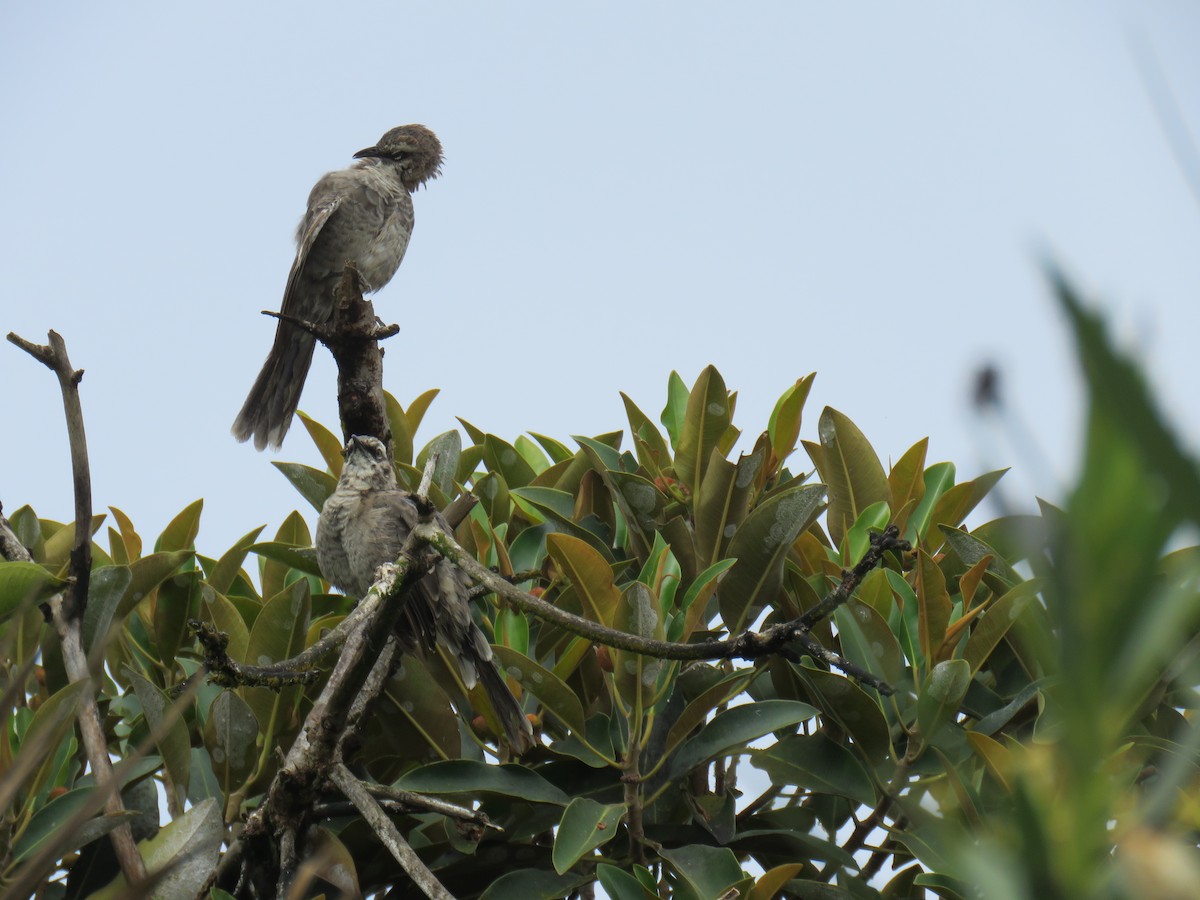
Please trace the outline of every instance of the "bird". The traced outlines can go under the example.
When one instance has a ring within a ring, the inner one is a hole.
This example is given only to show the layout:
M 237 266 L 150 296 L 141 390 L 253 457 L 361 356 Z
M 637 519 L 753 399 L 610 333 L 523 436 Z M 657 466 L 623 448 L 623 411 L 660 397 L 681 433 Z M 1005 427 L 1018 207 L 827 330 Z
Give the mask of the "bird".
M 396 560 L 420 515 L 413 495 L 399 488 L 387 446 L 374 436 L 352 436 L 345 446 L 345 462 L 335 490 L 325 502 L 318 520 L 315 543 L 319 567 L 324 577 L 339 589 L 360 598 L 370 590 L 378 566 Z M 469 594 L 471 585 L 465 574 L 446 559 L 438 559 L 431 570 L 413 587 L 405 605 L 397 634 L 405 651 L 435 652 L 438 645 L 446 649 L 456 662 L 466 688 L 481 684 L 513 750 L 519 754 L 531 748 L 534 742 L 530 723 L 497 667 L 490 644 L 472 617 Z M 449 533 L 451 529 L 444 517 L 436 516 L 437 525 Z
M 417 123 L 389 129 L 376 144 L 353 154 L 359 163 L 324 175 L 311 190 L 307 208 L 296 232 L 297 251 L 285 286 L 281 314 L 317 325 L 330 321 L 335 306 L 334 291 L 348 263 L 355 264 L 368 292 L 377 291 L 390 281 L 404 257 L 415 220 L 411 193 L 440 174 L 443 161 L 442 144 L 431 130 Z M 252 439 L 257 450 L 280 447 L 297 407 L 314 350 L 315 336 L 283 318 L 278 322 L 272 348 L 231 430 L 239 442 Z

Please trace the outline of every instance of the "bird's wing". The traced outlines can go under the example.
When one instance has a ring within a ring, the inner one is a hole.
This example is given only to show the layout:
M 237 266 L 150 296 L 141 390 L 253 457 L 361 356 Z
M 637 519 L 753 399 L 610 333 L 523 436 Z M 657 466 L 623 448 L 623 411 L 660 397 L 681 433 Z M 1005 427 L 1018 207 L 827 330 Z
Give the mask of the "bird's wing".
M 307 211 L 297 230 L 297 253 L 288 276 L 282 307 L 283 313 L 317 322 L 327 321 L 333 312 L 327 293 L 341 276 L 347 262 L 361 251 L 365 236 L 377 235 L 391 211 L 386 200 L 372 184 L 369 174 L 362 167 L 330 172 L 319 180 L 310 193 Z

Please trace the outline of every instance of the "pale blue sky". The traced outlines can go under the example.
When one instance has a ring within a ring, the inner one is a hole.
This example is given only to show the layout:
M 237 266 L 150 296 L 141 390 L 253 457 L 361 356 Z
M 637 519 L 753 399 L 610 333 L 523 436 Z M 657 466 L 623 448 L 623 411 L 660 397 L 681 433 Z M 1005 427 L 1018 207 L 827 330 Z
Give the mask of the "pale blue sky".
M 1131 34 L 1149 41 L 1194 133 L 1200 133 L 1200 4 L 1189 2 L 1024 2 L 999 4 L 670 3 L 6 4 L 0 11 L 0 186 L 6 214 L 0 222 L 0 329 L 42 341 L 49 327 L 64 333 L 83 383 L 97 509 L 119 504 L 149 538 L 191 499 L 206 497 L 199 549 L 215 555 L 248 529 L 306 507 L 268 460 L 318 461 L 302 429 L 294 429 L 278 458 L 235 443 L 227 431 L 266 353 L 274 327 L 257 310 L 277 307 L 293 252 L 291 235 L 313 181 L 394 125 L 419 121 L 439 132 L 447 151 L 444 177 L 416 196 L 417 228 L 400 274 L 376 297 L 379 315 L 404 327 L 388 346 L 387 385 L 404 403 L 428 387 L 442 387 L 421 438 L 455 427 L 455 414 L 511 440 L 527 428 L 565 438 L 624 426 L 620 389 L 656 416 L 671 368 L 690 381 L 711 361 L 739 393 L 737 422 L 751 437 L 764 427 L 775 398 L 798 376 L 818 371 L 802 436 L 814 439 L 817 414 L 828 403 L 858 422 L 886 462 L 929 434 L 931 459 L 953 459 L 965 477 L 982 470 L 980 447 L 996 440 L 967 414 L 969 375 L 984 358 L 1004 365 L 1007 389 L 1055 471 L 1029 471 L 1011 446 L 993 444 L 987 465 L 1016 464 L 1008 496 L 1028 506 L 1035 491 L 1052 497 L 1071 468 L 1081 407 L 1067 337 L 1037 270 L 1038 249 L 1048 247 L 1112 315 L 1117 332 L 1149 359 L 1154 379 L 1193 445 L 1200 439 L 1193 358 L 1200 329 L 1200 209 L 1175 165 L 1128 47 Z M 0 498 L 8 511 L 30 502 L 43 517 L 71 518 L 70 473 L 56 382 L 30 359 L 6 344 L 0 351 L 5 427 L 0 446 Z M 334 367 L 320 351 L 301 407 L 336 429 Z

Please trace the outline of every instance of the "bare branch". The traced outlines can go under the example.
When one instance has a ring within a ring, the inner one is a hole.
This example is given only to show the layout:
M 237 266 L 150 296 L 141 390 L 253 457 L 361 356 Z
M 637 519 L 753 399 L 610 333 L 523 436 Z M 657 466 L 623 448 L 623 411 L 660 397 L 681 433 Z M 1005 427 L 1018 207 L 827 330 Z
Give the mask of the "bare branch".
M 756 659 L 767 655 L 788 653 L 788 645 L 808 635 L 814 625 L 848 600 L 867 573 L 880 564 L 886 551 L 910 549 L 908 542 L 899 539 L 899 530 L 891 525 L 881 534 L 872 535 L 870 548 L 855 568 L 844 572 L 842 580 L 819 604 L 797 619 L 773 626 L 760 633 L 747 631 L 731 638 L 686 644 L 650 639 L 609 628 L 564 610 L 520 590 L 476 561 L 444 531 L 428 522 L 417 526 L 411 535 L 428 544 L 478 582 L 519 608 L 597 643 L 662 659 L 690 660 L 711 659 Z M 850 664 L 832 651 L 825 651 L 821 658 L 845 670 L 855 668 L 853 674 L 882 693 L 892 694 L 891 687 Z
M 330 771 L 330 778 L 345 795 L 354 804 L 381 841 L 421 891 L 432 900 L 455 900 L 452 896 L 420 859 L 365 786 L 343 765 L 339 764 Z
M 95 684 L 83 645 L 81 624 L 87 601 L 91 567 L 91 524 L 92 512 L 91 481 L 82 411 L 78 389 L 84 371 L 72 368 L 63 338 L 52 329 L 48 334 L 49 345 L 36 345 L 10 332 L 8 340 L 32 355 L 57 374 L 63 399 L 71 453 L 75 500 L 75 541 L 70 557 L 70 593 L 59 593 L 49 601 L 52 622 L 61 644 L 64 667 L 71 683 L 86 681 L 92 684 L 82 693 L 77 715 L 81 736 L 96 783 L 106 797 L 105 810 L 108 815 L 121 816 L 125 812 L 118 784 L 114 777 L 105 734 L 96 699 Z M 132 834 L 130 825 L 127 821 L 109 834 L 115 853 L 128 883 L 133 886 L 146 879 L 147 871 Z

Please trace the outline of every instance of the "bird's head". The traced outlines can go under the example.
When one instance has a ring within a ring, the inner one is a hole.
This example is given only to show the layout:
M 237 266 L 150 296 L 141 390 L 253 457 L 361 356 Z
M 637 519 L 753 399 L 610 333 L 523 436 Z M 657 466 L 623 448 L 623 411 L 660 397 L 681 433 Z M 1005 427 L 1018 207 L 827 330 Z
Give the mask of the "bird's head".
M 439 175 L 443 160 L 442 147 L 436 135 L 423 125 L 411 124 L 392 128 L 382 136 L 376 145 L 361 150 L 354 154 L 355 159 L 377 158 L 391 161 L 397 164 L 401 171 L 401 180 L 411 192 L 428 180 L 435 178 Z
M 398 487 L 390 455 L 385 444 L 376 438 L 368 436 L 352 436 L 346 445 L 343 453 L 345 461 L 339 481 L 339 487 L 355 490 L 392 490 Z

